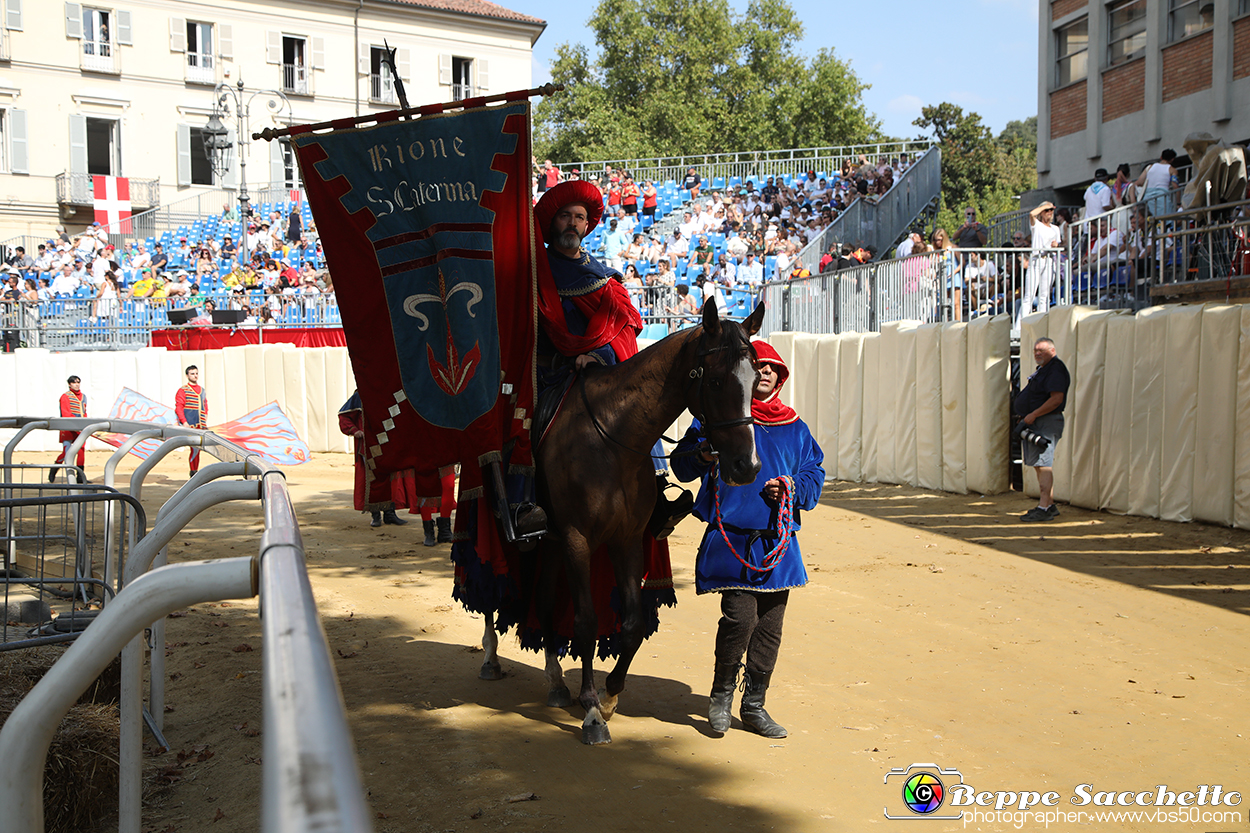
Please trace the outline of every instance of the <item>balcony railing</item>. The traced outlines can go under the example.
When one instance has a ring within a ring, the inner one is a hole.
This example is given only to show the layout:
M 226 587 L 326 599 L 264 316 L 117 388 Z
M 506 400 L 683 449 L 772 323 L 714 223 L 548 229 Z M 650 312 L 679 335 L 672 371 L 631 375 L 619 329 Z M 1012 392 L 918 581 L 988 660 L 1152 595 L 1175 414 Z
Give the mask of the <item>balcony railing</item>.
M 312 94 L 311 75 L 306 66 L 295 64 L 282 64 L 282 92 L 297 94 L 308 95 Z
M 82 45 L 82 51 L 80 55 L 80 65 L 83 70 L 94 72 L 113 74 L 120 74 L 121 70 L 119 51 L 113 43 L 106 41 L 83 40 Z
M 11 60 L 9 30 L 6 28 L 0 28 L 0 60 Z
M 393 80 L 390 75 L 372 74 L 370 78 L 370 100 L 374 102 L 389 104 L 397 103 L 397 97 Z
M 213 55 L 188 52 L 185 80 L 189 83 L 212 85 L 218 82 L 216 62 Z
M 463 100 L 469 98 L 473 95 L 473 89 L 471 85 L 467 84 L 452 84 L 452 100 L 457 101 Z
M 92 175 L 87 173 L 64 172 L 56 175 L 57 200 L 60 205 L 81 206 L 94 206 L 94 196 Z M 151 208 L 159 205 L 159 179 L 129 178 L 130 200 L 133 209 Z

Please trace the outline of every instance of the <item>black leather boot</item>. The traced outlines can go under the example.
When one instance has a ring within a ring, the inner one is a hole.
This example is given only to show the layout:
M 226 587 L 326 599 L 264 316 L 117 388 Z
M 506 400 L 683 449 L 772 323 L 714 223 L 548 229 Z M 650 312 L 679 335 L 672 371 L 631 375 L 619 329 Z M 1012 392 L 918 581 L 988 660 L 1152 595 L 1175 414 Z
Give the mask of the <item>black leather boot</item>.
M 394 509 L 388 509 L 383 512 L 383 522 L 390 525 L 406 525 L 408 521 L 399 517 L 396 513 Z
M 452 535 L 451 522 L 450 518 L 440 517 L 436 518 L 437 528 L 437 543 L 448 543 L 452 541 Z
M 423 544 L 427 547 L 432 547 L 436 545 L 435 528 L 435 523 L 433 518 L 428 520 L 423 520 L 424 539 Z
M 382 524 L 382 513 L 379 511 L 373 511 L 371 514 L 371 519 L 370 526 L 374 528 L 380 527 Z
M 676 484 L 670 484 L 665 474 L 657 474 L 657 492 L 656 501 L 648 527 L 657 541 L 668 537 L 680 521 L 692 512 L 695 498 L 689 490 L 681 489 L 675 499 L 669 501 L 665 489 Z
M 738 682 L 738 674 L 741 664 L 736 663 L 716 663 L 713 682 L 709 702 L 709 721 L 713 731 L 723 734 L 730 728 L 733 696 Z
M 740 717 L 746 729 L 771 739 L 779 739 L 787 737 L 787 730 L 775 722 L 764 708 L 766 692 L 769 686 L 771 674 L 763 675 L 747 670 L 744 675 L 745 688 L 740 707 Z

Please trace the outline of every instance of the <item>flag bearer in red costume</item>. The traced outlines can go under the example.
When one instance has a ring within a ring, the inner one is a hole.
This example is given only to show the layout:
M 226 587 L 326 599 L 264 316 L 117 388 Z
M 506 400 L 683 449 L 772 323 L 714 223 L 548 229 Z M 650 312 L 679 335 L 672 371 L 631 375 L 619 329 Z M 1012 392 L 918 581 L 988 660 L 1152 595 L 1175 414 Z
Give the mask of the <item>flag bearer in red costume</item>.
M 376 528 L 385 523 L 391 525 L 406 525 L 407 521 L 396 514 L 396 506 L 403 508 L 409 505 L 407 494 L 416 495 L 411 469 L 396 473 L 391 479 L 380 481 L 374 478 L 366 465 L 364 433 L 365 426 L 362 401 L 359 393 L 355 391 L 338 413 L 340 431 L 345 435 L 354 437 L 355 477 L 354 486 L 354 508 L 359 511 L 368 511 L 372 514 L 370 526 Z
M 605 266 L 581 246 L 582 240 L 598 225 L 604 208 L 598 189 L 586 181 L 570 180 L 548 189 L 535 207 L 536 224 L 547 245 L 547 259 L 553 286 L 540 276 L 539 296 L 538 379 L 540 391 L 561 382 L 571 369 L 580 370 L 593 363 L 612 366 L 638 353 L 636 337 L 642 328 L 641 317 L 622 284 L 620 272 Z M 657 538 L 667 537 L 677 523 L 691 511 L 694 497 L 686 490 L 672 503 L 664 496 L 668 484 L 661 443 L 656 442 L 657 503 L 650 526 Z
M 198 429 L 206 429 L 208 407 L 205 393 L 198 383 L 199 375 L 198 367 L 193 365 L 186 368 L 185 372 L 187 383 L 178 390 L 175 396 L 175 412 L 179 424 Z M 192 476 L 198 471 L 200 454 L 200 449 L 192 447 L 190 451 L 189 472 Z
M 67 378 L 68 390 L 61 395 L 59 402 L 59 416 L 67 418 L 87 416 L 85 395 L 81 393 L 81 382 L 80 377 L 73 375 Z M 71 431 L 60 431 L 58 438 L 62 445 L 61 454 L 56 458 L 55 463 L 59 464 L 67 462 L 66 456 L 72 443 L 77 439 L 80 433 Z M 85 445 L 79 449 L 77 456 L 77 465 L 81 468 L 85 466 Z M 58 469 L 53 468 L 49 475 L 49 482 L 54 482 Z

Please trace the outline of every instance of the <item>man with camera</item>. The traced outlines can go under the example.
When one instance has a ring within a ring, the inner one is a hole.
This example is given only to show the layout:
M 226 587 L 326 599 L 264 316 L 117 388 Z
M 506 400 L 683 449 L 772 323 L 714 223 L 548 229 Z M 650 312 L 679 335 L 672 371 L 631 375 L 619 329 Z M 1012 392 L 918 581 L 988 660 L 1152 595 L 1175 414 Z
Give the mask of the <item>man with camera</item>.
M 1015 413 L 1021 417 L 1014 431 L 1021 440 L 1024 465 L 1033 466 L 1037 472 L 1040 494 L 1039 504 L 1020 517 L 1023 522 L 1050 521 L 1060 514 L 1053 502 L 1053 470 L 1054 446 L 1063 434 L 1063 412 L 1070 383 L 1070 375 L 1064 363 L 1056 357 L 1055 343 L 1050 339 L 1043 337 L 1034 342 L 1033 352 L 1037 367 L 1013 403 Z

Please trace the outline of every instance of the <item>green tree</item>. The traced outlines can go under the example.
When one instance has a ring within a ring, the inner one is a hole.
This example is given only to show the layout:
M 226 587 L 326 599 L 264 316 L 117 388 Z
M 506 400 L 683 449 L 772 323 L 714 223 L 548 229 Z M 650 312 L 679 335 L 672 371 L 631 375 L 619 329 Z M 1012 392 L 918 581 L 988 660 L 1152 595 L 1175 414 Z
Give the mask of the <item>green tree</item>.
M 942 200 L 935 224 L 953 233 L 963 222 L 963 209 L 970 205 L 977 208 L 980 220 L 984 223 L 996 215 L 1018 209 L 1018 195 L 1036 187 L 1036 117 L 1009 122 L 997 139 L 975 112 L 966 113 L 958 106 L 944 102 L 935 106 L 926 106 L 914 124 L 929 131 L 940 142 L 942 153 Z
M 692 154 L 849 143 L 874 139 L 880 124 L 864 107 L 861 94 L 868 87 L 829 49 L 808 60 L 797 52 L 803 26 L 786 0 L 751 0 L 745 14 L 736 16 L 726 0 L 601 0 L 589 20 L 599 54 L 593 59 L 584 45 L 561 44 L 552 67 L 552 81 L 567 85 L 567 92 L 544 98 L 535 111 L 535 144 L 538 155 L 565 160 Z

